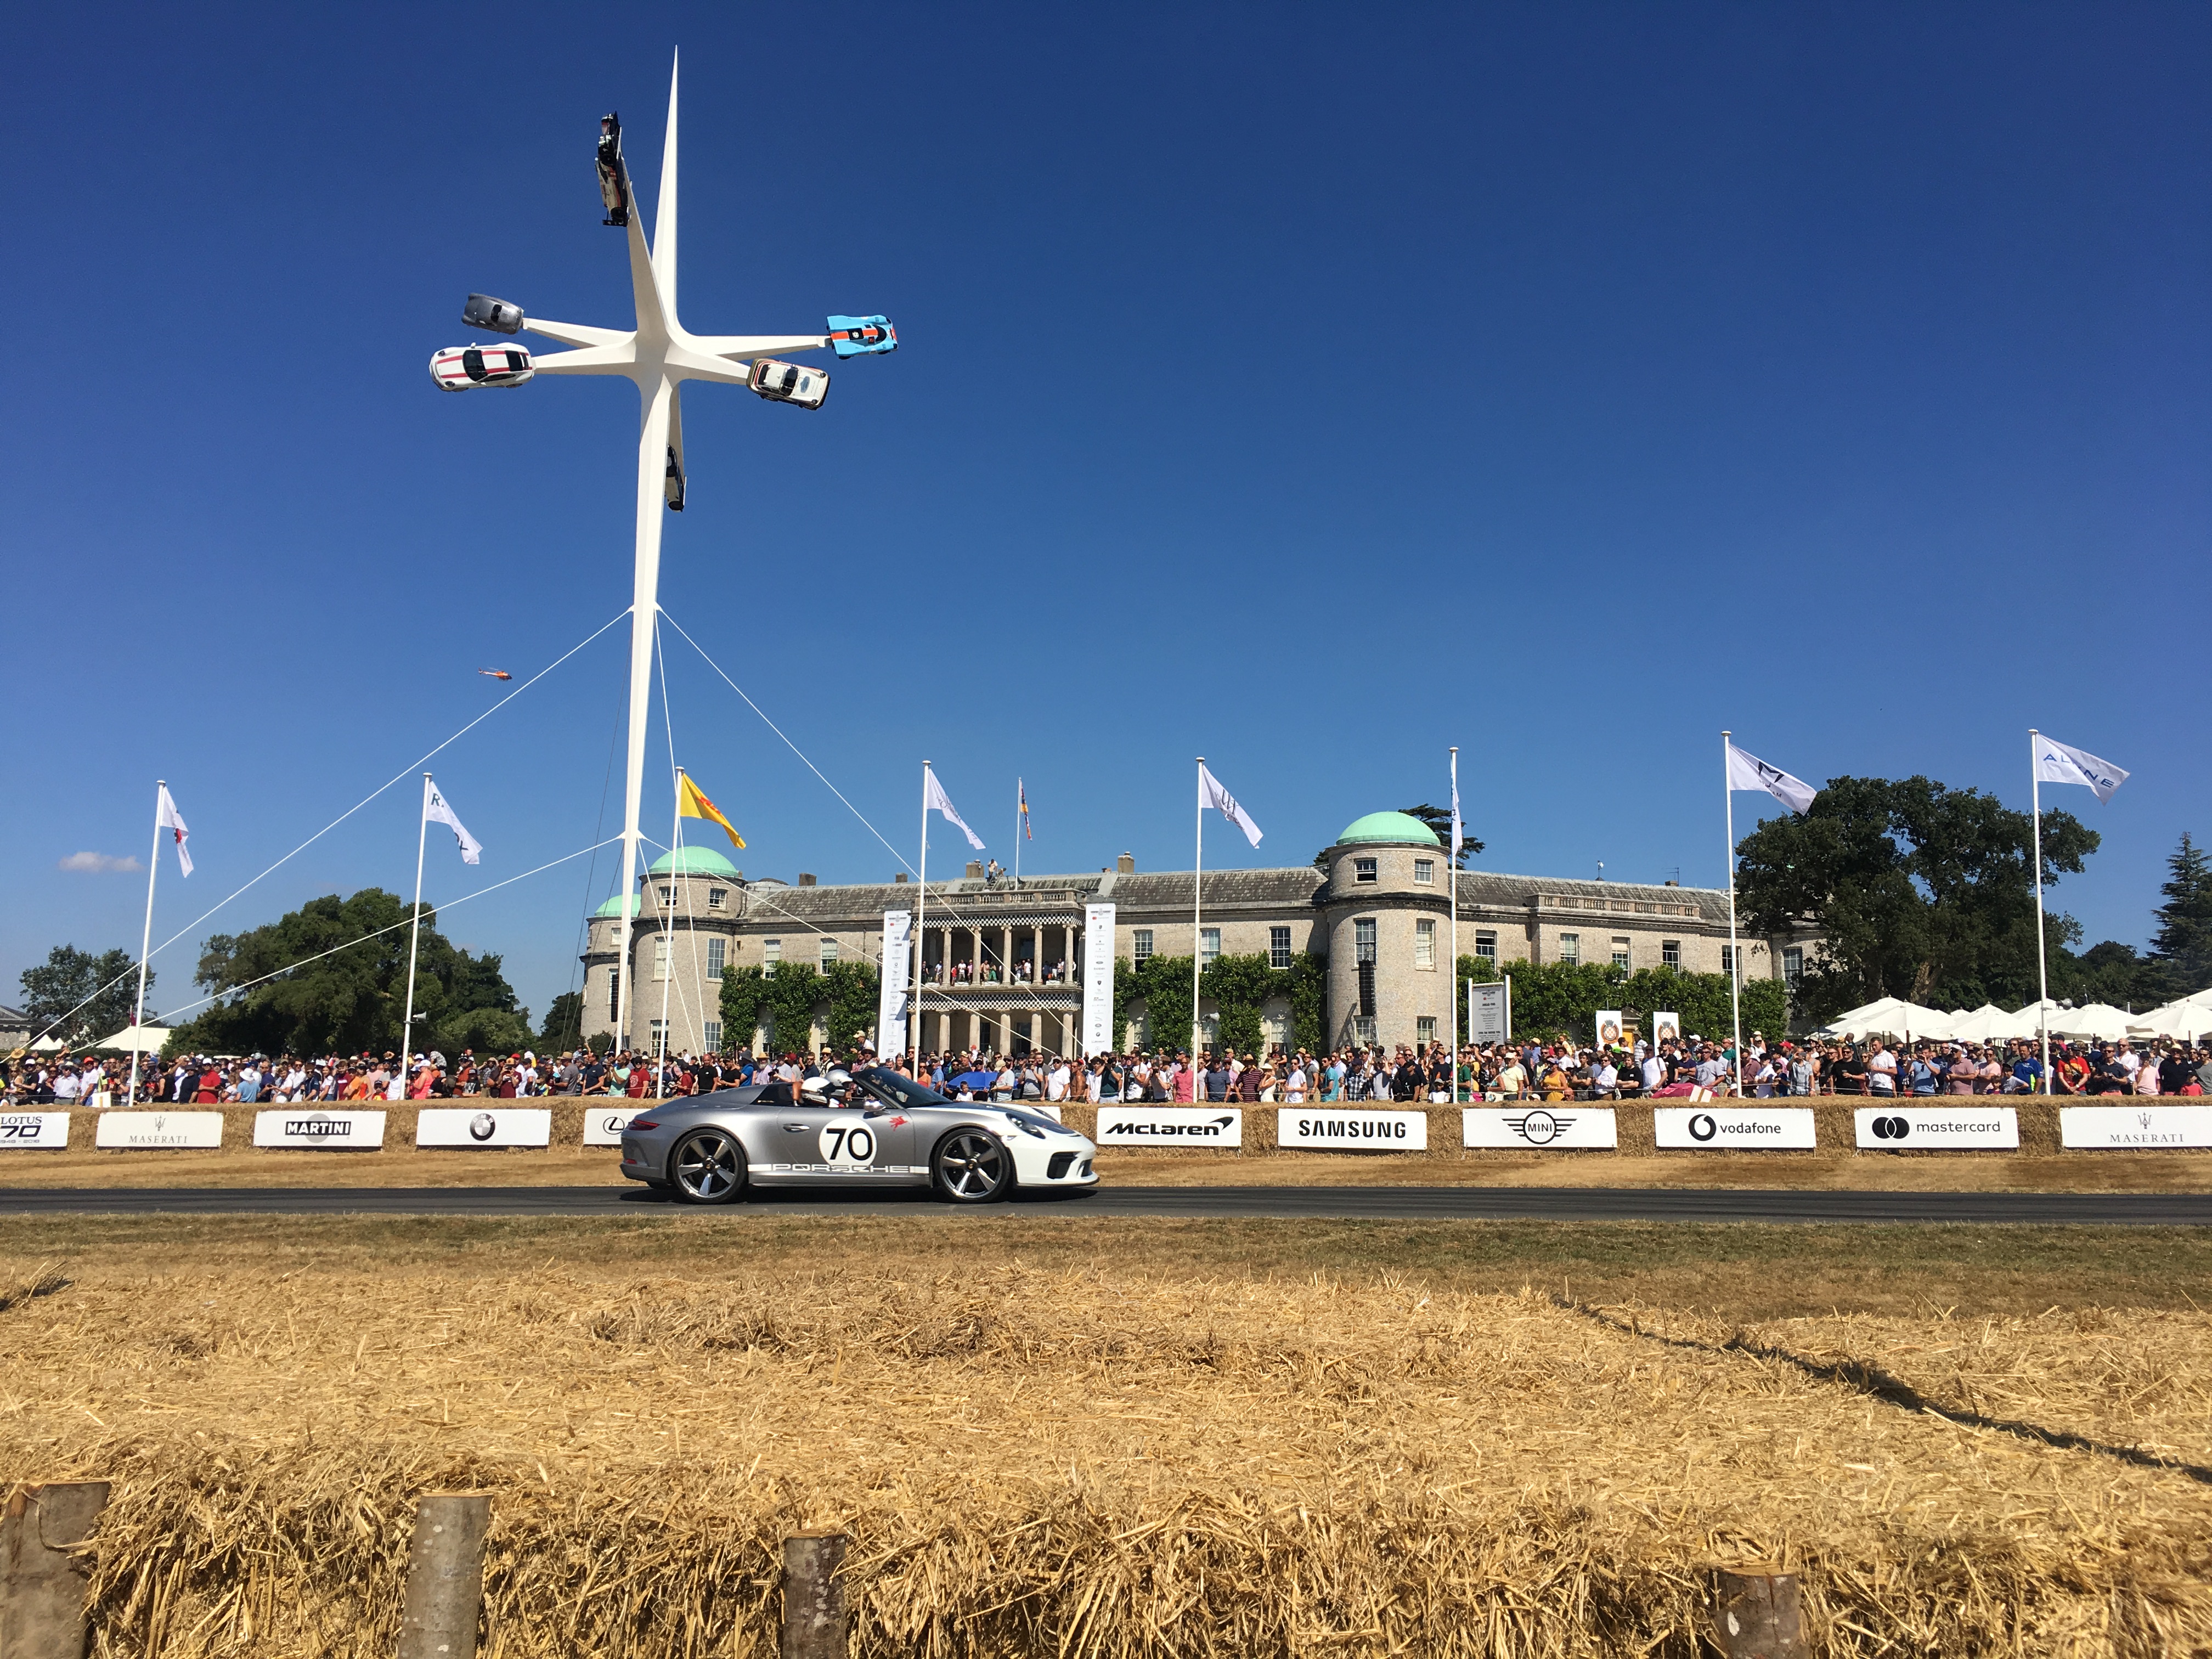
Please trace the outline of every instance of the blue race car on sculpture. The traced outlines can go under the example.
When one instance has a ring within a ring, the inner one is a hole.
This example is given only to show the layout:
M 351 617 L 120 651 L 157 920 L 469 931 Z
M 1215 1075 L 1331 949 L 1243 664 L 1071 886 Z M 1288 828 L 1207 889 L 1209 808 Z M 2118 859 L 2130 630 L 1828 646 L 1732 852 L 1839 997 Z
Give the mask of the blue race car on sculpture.
M 831 315 L 826 320 L 830 340 L 836 356 L 842 359 L 860 355 L 895 352 L 898 343 L 896 331 L 885 316 L 854 317 Z

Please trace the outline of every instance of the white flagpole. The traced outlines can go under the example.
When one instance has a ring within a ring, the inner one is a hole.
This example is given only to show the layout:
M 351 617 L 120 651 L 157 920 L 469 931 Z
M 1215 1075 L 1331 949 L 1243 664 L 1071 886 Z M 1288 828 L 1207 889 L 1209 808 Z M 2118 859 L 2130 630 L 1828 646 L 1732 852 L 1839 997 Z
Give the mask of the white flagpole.
M 1195 1073 L 1201 1048 L 1200 977 L 1202 949 L 1200 927 L 1203 825 L 1206 803 L 1203 783 L 1204 757 L 1196 757 L 1200 770 L 1196 781 L 1197 799 L 1194 884 L 1193 1022 L 1191 1036 L 1191 1063 Z M 1196 1079 L 1194 1076 L 1193 1101 L 1197 1101 Z
M 909 1045 L 912 1073 L 916 1081 L 920 1083 L 919 1049 L 921 994 L 924 983 L 923 943 L 926 939 L 923 922 L 926 913 L 929 760 L 925 759 L 919 857 L 919 888 L 915 937 L 915 994 L 909 1006 Z
M 1731 732 L 1723 729 L 1723 772 L 1729 917 L 1729 970 L 1734 1046 L 1735 1096 L 1742 1098 L 1742 1049 L 1740 1004 L 1741 955 L 1737 938 L 1735 878 L 1735 848 L 1733 834 L 1732 795 L 1728 763 Z
M 2036 764 L 2037 730 L 2031 727 L 2031 777 L 2039 961 L 2039 1018 L 2044 1092 L 2052 1092 L 2048 1023 L 2048 994 L 2039 829 L 2039 769 Z
M 1449 1063 L 1449 1088 L 1455 1104 L 1458 1098 L 1456 1076 L 1460 1048 L 1460 1018 L 1458 1006 L 1456 929 L 1457 905 L 1456 849 L 1448 846 L 1447 874 L 1450 885 L 1449 967 L 1447 980 L 1453 1031 Z M 1452 797 L 1453 835 L 1456 840 L 1461 834 L 1456 781 L 1457 745 L 1450 747 L 1450 776 Z
M 425 796 L 418 812 L 418 854 L 414 908 L 410 927 L 410 960 L 400 1064 L 403 1100 L 410 1097 L 411 1085 L 409 1066 L 411 1050 L 412 1001 L 416 979 L 422 878 L 428 817 L 428 792 L 432 787 L 432 774 L 424 775 Z
M 132 1064 L 126 1104 L 135 1104 L 136 1091 L 140 1073 L 141 1054 L 136 1033 L 143 1022 L 148 973 L 147 956 L 150 946 L 150 928 L 161 836 L 160 803 L 161 793 L 166 787 L 165 781 L 157 780 L 156 809 L 149 873 L 149 882 L 133 1028 Z
M 655 1086 L 665 1087 L 666 1055 L 670 1046 L 668 1015 L 670 994 L 675 973 L 672 930 L 673 909 L 663 902 L 658 906 L 662 915 L 662 936 L 665 955 L 663 976 L 663 993 Z M 670 894 L 681 890 L 678 881 L 681 848 L 682 789 L 684 769 L 679 766 L 674 769 L 676 781 L 672 824 Z

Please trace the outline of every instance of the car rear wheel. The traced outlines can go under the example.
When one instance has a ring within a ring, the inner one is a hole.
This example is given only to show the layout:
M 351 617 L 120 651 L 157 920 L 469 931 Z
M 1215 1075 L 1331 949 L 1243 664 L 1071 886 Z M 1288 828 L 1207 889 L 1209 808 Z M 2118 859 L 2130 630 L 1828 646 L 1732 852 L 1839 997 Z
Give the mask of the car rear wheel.
M 933 1183 L 939 1195 L 951 1202 L 966 1204 L 985 1203 L 1006 1196 L 1015 1185 L 1012 1154 L 997 1138 L 977 1127 L 955 1130 L 939 1143 L 931 1160 Z
M 743 1193 L 748 1178 L 744 1151 L 733 1135 L 721 1129 L 706 1128 L 692 1132 L 678 1143 L 670 1159 L 670 1173 L 675 1194 L 684 1202 L 714 1205 L 730 1203 Z

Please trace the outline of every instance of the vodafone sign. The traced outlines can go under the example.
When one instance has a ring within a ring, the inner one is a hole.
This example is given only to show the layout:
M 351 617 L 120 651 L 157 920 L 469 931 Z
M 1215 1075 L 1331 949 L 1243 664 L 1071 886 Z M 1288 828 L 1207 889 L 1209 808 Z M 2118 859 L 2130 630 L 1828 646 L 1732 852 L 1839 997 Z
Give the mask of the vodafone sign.
M 1685 1108 L 1657 1108 L 1654 1111 L 1655 1144 L 1658 1148 L 1674 1150 L 1815 1149 L 1815 1115 L 1810 1109 L 1753 1109 L 1713 1104 Z

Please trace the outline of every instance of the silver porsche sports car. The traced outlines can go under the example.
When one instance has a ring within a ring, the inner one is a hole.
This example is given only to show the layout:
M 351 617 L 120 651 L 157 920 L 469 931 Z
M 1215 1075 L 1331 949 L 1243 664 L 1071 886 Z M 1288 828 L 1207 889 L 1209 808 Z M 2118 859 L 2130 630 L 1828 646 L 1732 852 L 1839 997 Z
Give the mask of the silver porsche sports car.
M 1006 1198 L 1017 1188 L 1080 1188 L 1097 1185 L 1094 1142 L 1042 1113 L 988 1102 L 956 1102 L 902 1074 L 878 1066 L 849 1072 L 836 1067 L 794 1088 L 784 1081 L 729 1089 L 654 1106 L 629 1122 L 622 1135 L 622 1174 L 692 1203 L 722 1205 L 740 1198 L 749 1185 L 933 1186 L 945 1200 L 972 1205 Z

